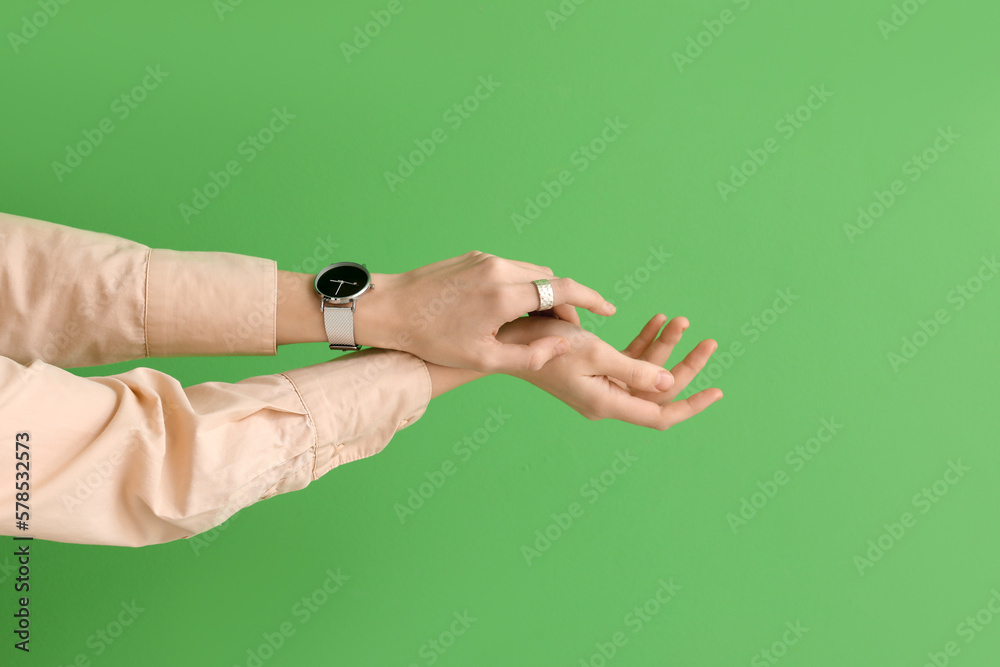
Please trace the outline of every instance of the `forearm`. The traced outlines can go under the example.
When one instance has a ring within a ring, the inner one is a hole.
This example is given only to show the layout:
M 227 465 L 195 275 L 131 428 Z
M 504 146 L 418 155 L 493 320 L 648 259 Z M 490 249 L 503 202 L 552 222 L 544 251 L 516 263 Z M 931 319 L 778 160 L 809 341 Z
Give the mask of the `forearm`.
M 144 366 L 114 375 L 82 377 L 38 360 L 27 367 L 0 355 L 0 423 L 15 425 L 26 434 L 16 439 L 14 430 L 0 442 L 0 458 L 14 460 L 15 450 L 31 452 L 33 536 L 64 542 L 134 546 L 164 542 L 197 534 L 220 524 L 239 509 L 268 498 L 301 489 L 339 465 L 377 454 L 400 431 L 421 418 L 428 404 L 431 387 L 422 361 L 407 353 L 384 350 L 365 350 L 313 365 L 228 383 L 212 381 L 185 387 L 174 377 Z M 13 507 L 17 489 L 12 484 L 0 486 L 0 504 Z M 14 521 L 0 523 L 0 535 L 14 534 Z
M 440 365 L 424 361 L 431 379 L 432 389 L 432 399 L 452 389 L 487 375 L 474 370 L 454 368 Z

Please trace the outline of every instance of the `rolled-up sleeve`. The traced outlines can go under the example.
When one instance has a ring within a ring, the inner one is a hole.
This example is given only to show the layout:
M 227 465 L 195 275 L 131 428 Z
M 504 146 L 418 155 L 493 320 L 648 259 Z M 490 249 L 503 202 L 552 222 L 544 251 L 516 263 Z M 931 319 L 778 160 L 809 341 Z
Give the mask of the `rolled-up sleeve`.
M 241 509 L 271 496 L 301 489 L 338 465 L 379 453 L 398 431 L 422 417 L 431 397 L 431 380 L 424 360 L 403 351 L 367 349 L 309 366 L 233 382 L 207 382 L 187 387 L 163 372 L 144 367 L 102 377 L 79 377 L 63 367 L 163 355 L 274 353 L 276 303 L 274 262 L 240 255 L 154 250 L 113 236 L 0 215 L 0 239 L 5 245 L 0 328 L 0 455 L 7 484 L 0 484 L 0 507 L 15 509 L 1 523 L 0 533 L 67 542 L 129 546 L 155 544 L 195 535 L 220 524 Z M 59 289 L 74 272 L 87 276 Z M 233 285 L 243 285 L 232 312 Z M 74 333 L 62 336 L 66 323 L 75 323 Z M 42 257 L 45 244 L 52 244 L 53 255 Z
M 37 359 L 64 368 L 90 366 L 151 357 L 223 355 L 276 355 L 277 267 L 275 260 L 232 253 L 157 249 L 117 236 L 23 217 L 0 213 L 0 246 L 4 249 L 0 268 L 0 312 L 4 313 L 0 333 L 0 352 L 23 365 Z

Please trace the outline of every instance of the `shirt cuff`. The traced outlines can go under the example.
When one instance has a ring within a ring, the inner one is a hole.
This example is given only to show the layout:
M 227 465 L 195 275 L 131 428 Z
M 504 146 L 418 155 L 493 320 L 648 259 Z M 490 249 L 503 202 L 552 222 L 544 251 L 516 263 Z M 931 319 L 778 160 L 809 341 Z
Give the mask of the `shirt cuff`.
M 277 264 L 274 260 L 224 252 L 179 251 L 166 249 L 150 249 L 146 280 L 146 309 L 144 315 L 147 353 L 149 357 L 229 355 L 275 355 L 277 351 Z
M 312 480 L 316 479 L 337 466 L 379 453 L 396 432 L 415 422 L 424 414 L 432 396 L 431 378 L 425 363 L 421 358 L 407 352 L 379 349 L 366 349 L 319 364 L 291 370 L 283 373 L 293 384 L 315 428 L 316 440 Z M 273 491 L 280 494 L 286 490 L 278 488 Z

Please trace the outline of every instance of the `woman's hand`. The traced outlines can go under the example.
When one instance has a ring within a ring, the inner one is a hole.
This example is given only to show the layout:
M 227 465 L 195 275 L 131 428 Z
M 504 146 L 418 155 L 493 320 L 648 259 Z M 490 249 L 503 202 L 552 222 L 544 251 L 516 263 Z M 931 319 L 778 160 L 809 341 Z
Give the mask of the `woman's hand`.
M 436 364 L 488 373 L 509 373 L 540 368 L 565 349 L 563 338 L 556 332 L 513 342 L 502 342 L 495 337 L 502 325 L 539 308 L 539 295 L 533 280 L 543 278 L 551 280 L 555 304 L 546 320 L 580 323 L 574 306 L 580 306 L 600 315 L 612 315 L 615 309 L 599 293 L 568 278 L 556 278 L 548 267 L 504 259 L 490 254 L 473 251 L 462 256 L 442 261 L 399 274 L 373 274 L 374 289 L 359 299 L 355 315 L 355 337 L 359 344 L 406 351 Z
M 672 381 L 664 391 L 657 388 L 657 376 L 689 323 L 684 317 L 673 318 L 657 338 L 666 316 L 659 314 L 651 319 L 624 351 L 618 351 L 595 335 L 567 322 L 551 318 L 531 317 L 521 318 L 504 326 L 499 334 L 501 339 L 520 343 L 537 336 L 563 336 L 570 344 L 570 351 L 548 362 L 542 369 L 512 373 L 548 392 L 591 420 L 610 418 L 660 430 L 664 430 L 699 413 L 723 396 L 719 388 L 705 389 L 684 400 L 675 400 L 704 366 L 717 347 L 714 340 L 703 340 L 672 369 Z

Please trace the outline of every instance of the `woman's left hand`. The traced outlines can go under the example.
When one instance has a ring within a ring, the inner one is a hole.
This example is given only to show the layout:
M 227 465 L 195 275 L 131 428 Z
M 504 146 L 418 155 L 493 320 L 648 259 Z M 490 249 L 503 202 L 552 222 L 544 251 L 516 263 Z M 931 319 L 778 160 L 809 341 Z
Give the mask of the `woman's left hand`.
M 570 350 L 552 359 L 539 370 L 519 371 L 511 374 L 530 382 L 558 398 L 588 419 L 615 419 L 660 430 L 664 430 L 701 412 L 723 396 L 719 388 L 708 388 L 682 400 L 675 400 L 701 370 L 717 347 L 717 343 L 710 339 L 702 341 L 672 369 L 672 380 L 658 384 L 659 376 L 674 347 L 689 324 L 685 317 L 675 318 L 657 335 L 666 318 L 659 314 L 652 318 L 624 351 L 619 351 L 593 334 L 569 322 L 549 317 L 523 317 L 503 326 L 497 337 L 504 342 L 524 343 L 541 336 L 561 336 L 569 342 Z

